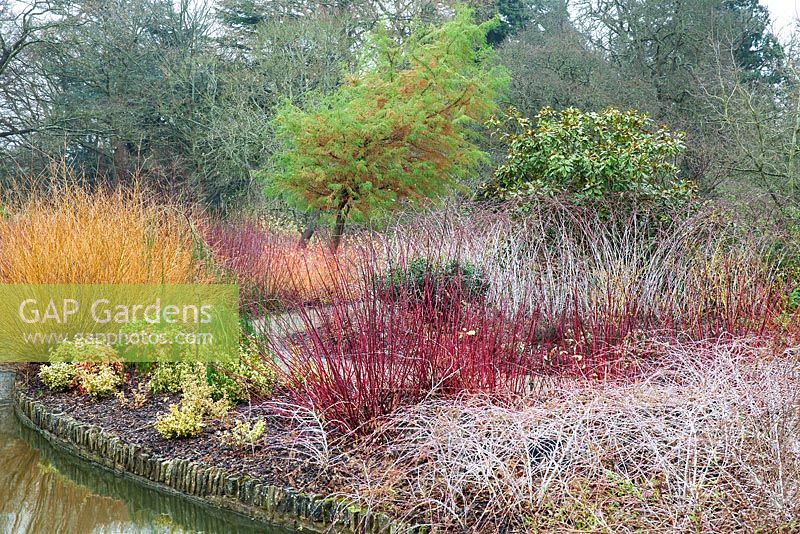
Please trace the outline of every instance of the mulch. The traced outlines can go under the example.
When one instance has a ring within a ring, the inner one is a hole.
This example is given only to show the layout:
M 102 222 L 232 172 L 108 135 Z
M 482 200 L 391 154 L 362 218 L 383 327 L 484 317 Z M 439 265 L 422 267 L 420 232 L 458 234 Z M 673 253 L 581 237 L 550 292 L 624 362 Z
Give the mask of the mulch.
M 159 457 L 166 459 L 183 459 L 223 468 L 231 473 L 247 475 L 272 485 L 290 487 L 314 494 L 332 494 L 346 487 L 349 474 L 345 472 L 329 473 L 319 469 L 290 445 L 292 429 L 280 415 L 275 412 L 274 405 L 265 402 L 234 407 L 228 419 L 245 418 L 249 420 L 264 419 L 266 426 L 264 436 L 254 448 L 239 448 L 226 444 L 220 439 L 228 423 L 218 422 L 209 423 L 201 435 L 195 438 L 165 439 L 153 427 L 156 417 L 168 412 L 169 405 L 179 402 L 179 395 L 173 394 L 148 395 L 146 402 L 139 409 L 124 405 L 116 397 L 94 400 L 74 390 L 60 393 L 50 391 L 38 377 L 38 365 L 30 365 L 22 372 L 23 382 L 28 389 L 28 394 L 55 410 L 60 411 L 81 422 L 95 425 L 127 442 L 143 446 Z M 122 389 L 129 400 L 140 382 L 135 374 L 129 377 Z

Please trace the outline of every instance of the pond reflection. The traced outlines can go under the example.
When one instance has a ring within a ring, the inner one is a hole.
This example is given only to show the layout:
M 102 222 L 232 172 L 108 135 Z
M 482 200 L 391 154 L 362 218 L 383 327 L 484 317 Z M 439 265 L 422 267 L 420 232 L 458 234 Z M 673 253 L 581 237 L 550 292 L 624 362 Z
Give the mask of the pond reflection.
M 264 525 L 234 514 L 217 511 L 179 497 L 152 490 L 58 451 L 39 435 L 19 424 L 13 413 L 13 409 L 0 382 L 0 533 L 175 533 L 204 532 L 290 534 L 288 530 Z

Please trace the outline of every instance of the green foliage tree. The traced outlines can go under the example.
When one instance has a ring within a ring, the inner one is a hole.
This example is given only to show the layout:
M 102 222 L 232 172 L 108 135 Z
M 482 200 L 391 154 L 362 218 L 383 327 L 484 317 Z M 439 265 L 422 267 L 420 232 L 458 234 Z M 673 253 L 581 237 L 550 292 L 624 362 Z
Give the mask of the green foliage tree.
M 46 3 L 55 6 L 43 13 L 44 1 L 30 16 L 29 44 L 8 68 L 9 80 L 0 76 L 0 112 L 6 103 L 16 111 L 0 114 L 0 129 L 8 116 L 14 129 L 4 145 L 11 148 L 9 178 L 39 174 L 53 159 L 66 161 L 88 181 L 124 183 L 137 173 L 154 188 L 174 192 L 219 210 L 239 205 L 245 196 L 257 190 L 249 171 L 263 165 L 272 146 L 267 114 L 278 98 L 266 98 L 263 71 L 242 69 L 240 64 L 228 61 L 215 46 L 210 8 L 189 0 L 82 0 Z M 23 35 L 26 18 L 13 19 L 19 28 L 8 35 Z
M 12 189 L 20 186 L 14 180 L 19 165 L 15 158 L 23 151 L 27 161 L 39 158 L 38 153 L 30 149 L 30 140 L 39 135 L 45 127 L 43 120 L 48 111 L 47 84 L 41 75 L 40 59 L 48 50 L 49 35 L 64 26 L 65 22 L 59 15 L 58 2 L 47 0 L 0 0 L 0 189 Z
M 678 179 L 674 159 L 683 149 L 683 135 L 654 125 L 647 115 L 634 111 L 625 112 L 612 108 L 599 112 L 584 113 L 572 107 L 559 112 L 545 107 L 537 116 L 535 123 L 514 112 L 509 118 L 515 130 L 503 134 L 508 147 L 507 159 L 496 171 L 495 178 L 482 189 L 482 196 L 501 199 L 534 198 L 540 195 L 563 196 L 574 202 L 610 200 L 614 197 L 643 201 L 671 201 L 684 199 L 692 193 L 692 184 Z
M 775 35 L 770 32 L 770 18 L 768 9 L 757 0 L 726 0 L 723 5 L 727 13 L 734 16 L 735 23 L 740 29 L 733 42 L 733 55 L 736 65 L 743 73 L 745 79 L 749 81 L 756 80 L 775 85 L 783 80 L 783 60 L 785 56 L 783 48 Z
M 143 170 L 154 181 L 168 181 L 172 190 L 180 183 L 202 190 L 213 189 L 212 185 L 194 170 L 190 147 L 197 135 L 203 131 L 201 117 L 207 110 L 217 86 L 216 65 L 207 48 L 211 43 L 207 12 L 193 9 L 187 0 L 177 4 L 168 0 L 111 0 L 104 2 L 85 0 L 66 3 L 60 16 L 64 23 L 49 34 L 48 53 L 42 55 L 38 68 L 46 82 L 44 99 L 48 107 L 42 135 L 35 141 L 41 149 L 56 157 L 63 157 L 88 175 L 107 176 L 122 183 L 136 170 Z
M 284 147 L 275 156 L 276 170 L 260 172 L 268 191 L 282 195 L 294 206 L 327 214 L 335 219 L 331 248 L 338 248 L 347 219 L 354 216 L 366 218 L 394 208 L 403 200 L 415 201 L 439 195 L 451 189 L 455 180 L 471 171 L 485 156 L 476 143 L 475 127 L 495 110 L 494 97 L 506 83 L 505 70 L 492 65 L 492 54 L 485 37 L 492 24 L 474 25 L 470 9 L 460 9 L 453 20 L 429 31 L 412 36 L 399 46 L 382 33 L 377 32 L 364 49 L 359 72 L 335 92 L 301 108 L 287 101 L 277 112 L 274 121 L 275 130 Z
M 691 122 L 698 110 L 696 101 L 697 73 L 713 63 L 716 49 L 721 49 L 722 55 L 737 63 L 740 68 L 747 69 L 751 77 L 768 78 L 775 76 L 773 71 L 781 54 L 780 46 L 769 31 L 767 10 L 756 0 L 642 0 L 634 1 L 576 0 L 575 7 L 584 33 L 592 39 L 595 46 L 604 51 L 609 59 L 630 76 L 642 76 L 653 85 L 660 108 L 658 119 L 686 119 Z
M 498 18 L 498 24 L 487 33 L 487 42 L 493 46 L 497 46 L 508 38 L 524 28 L 531 19 L 542 0 L 471 0 L 467 4 L 474 9 L 478 20 L 488 20 L 494 17 Z

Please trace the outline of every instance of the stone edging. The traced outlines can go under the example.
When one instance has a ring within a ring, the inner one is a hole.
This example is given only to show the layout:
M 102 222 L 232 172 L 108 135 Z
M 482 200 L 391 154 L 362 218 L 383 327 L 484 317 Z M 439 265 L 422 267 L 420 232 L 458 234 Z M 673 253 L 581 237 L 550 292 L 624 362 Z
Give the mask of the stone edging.
M 20 386 L 14 391 L 14 411 L 21 422 L 39 433 L 52 444 L 74 455 L 160 491 L 179 494 L 186 498 L 291 529 L 318 533 L 331 532 L 374 534 L 409 532 L 424 534 L 427 529 L 418 527 L 414 528 L 392 519 L 383 513 L 373 514 L 351 507 L 341 499 L 304 494 L 293 489 L 273 486 L 244 475 L 233 475 L 220 468 L 178 459 L 167 460 L 153 456 L 142 446 L 126 443 L 119 438 L 106 433 L 99 427 L 78 421 L 61 412 L 54 412 L 42 402 L 29 397 Z

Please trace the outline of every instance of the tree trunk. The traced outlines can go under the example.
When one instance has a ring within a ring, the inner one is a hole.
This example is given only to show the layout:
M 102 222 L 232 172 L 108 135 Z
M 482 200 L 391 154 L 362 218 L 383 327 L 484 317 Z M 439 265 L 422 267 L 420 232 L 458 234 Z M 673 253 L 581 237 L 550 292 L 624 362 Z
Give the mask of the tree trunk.
M 337 253 L 344 231 L 345 224 L 347 215 L 346 210 L 340 209 L 337 213 L 336 219 L 333 231 L 331 243 L 331 251 L 334 255 Z
M 117 141 L 114 149 L 112 153 L 112 163 L 114 174 L 115 185 L 126 182 L 129 175 L 129 163 L 130 155 L 127 143 L 123 141 Z
M 338 250 L 344 231 L 346 221 L 349 211 L 349 195 L 345 194 L 341 199 L 338 206 L 334 228 L 331 243 L 331 251 L 334 255 Z
M 316 229 L 319 220 L 321 215 L 321 211 L 314 211 L 308 219 L 306 226 L 301 235 L 298 245 L 301 248 L 306 248 Z

